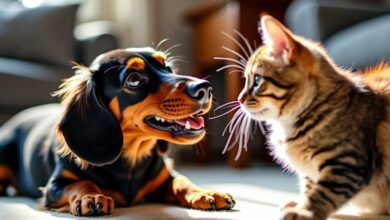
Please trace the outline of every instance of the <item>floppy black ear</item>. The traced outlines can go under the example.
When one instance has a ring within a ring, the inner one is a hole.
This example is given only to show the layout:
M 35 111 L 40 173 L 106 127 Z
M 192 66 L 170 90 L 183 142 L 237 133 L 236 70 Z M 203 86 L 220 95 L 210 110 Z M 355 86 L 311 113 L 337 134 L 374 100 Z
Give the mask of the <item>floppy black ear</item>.
M 93 165 L 100 166 L 114 162 L 120 155 L 123 143 L 123 138 L 121 129 L 119 124 L 110 111 L 104 105 L 99 98 L 96 89 L 96 85 L 88 68 L 79 66 L 76 75 L 64 82 L 57 94 L 62 96 L 62 102 L 66 104 L 66 108 L 63 116 L 58 125 L 58 130 L 63 136 L 70 151 L 82 160 L 84 160 Z

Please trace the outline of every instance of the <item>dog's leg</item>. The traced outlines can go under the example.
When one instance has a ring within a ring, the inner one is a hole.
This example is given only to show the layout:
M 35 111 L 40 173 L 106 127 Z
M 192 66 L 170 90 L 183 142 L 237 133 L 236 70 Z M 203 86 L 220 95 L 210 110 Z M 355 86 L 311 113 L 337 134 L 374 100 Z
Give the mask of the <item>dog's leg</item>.
M 208 210 L 212 210 L 231 209 L 235 206 L 235 202 L 231 195 L 221 192 L 216 192 L 205 190 L 199 187 L 194 184 L 187 178 L 182 176 L 172 178 L 168 188 L 169 192 L 167 200 L 172 202 L 177 201 L 182 205 L 188 207 L 196 209 Z
M 110 214 L 114 208 L 114 200 L 110 197 L 103 194 L 98 186 L 88 181 L 81 180 L 74 174 L 67 170 L 62 170 L 60 174 L 52 177 L 44 190 L 44 196 L 42 202 L 44 207 L 63 212 L 69 211 L 71 214 L 79 216 L 94 216 Z

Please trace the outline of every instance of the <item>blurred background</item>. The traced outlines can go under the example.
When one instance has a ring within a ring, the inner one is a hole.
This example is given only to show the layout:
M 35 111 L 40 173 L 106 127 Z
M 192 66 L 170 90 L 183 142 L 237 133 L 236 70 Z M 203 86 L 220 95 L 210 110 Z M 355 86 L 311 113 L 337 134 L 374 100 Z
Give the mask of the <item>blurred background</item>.
M 256 47 L 261 43 L 257 28 L 260 14 L 270 14 L 284 23 L 296 33 L 323 43 L 338 65 L 353 69 L 364 68 L 390 57 L 390 1 L 381 0 L 146 0 L 0 0 L 0 119 L 1 123 L 20 110 L 31 106 L 58 101 L 49 95 L 59 86 L 61 79 L 72 76 L 71 65 L 72 61 L 87 65 L 99 54 L 117 48 L 154 46 L 163 39 L 170 39 L 162 47 L 166 49 L 176 44 L 182 45 L 171 50 L 173 54 L 183 56 L 185 62 L 177 63 L 179 73 L 205 77 L 213 83 L 217 106 L 236 99 L 244 81 L 239 73 L 226 74 L 232 69 L 216 72 L 218 68 L 232 63 L 214 59 L 216 57 L 238 58 L 238 55 L 223 46 L 246 56 L 235 41 L 239 42 L 246 48 L 244 40 L 238 36 L 237 31 L 247 38 L 251 47 Z M 262 134 L 257 132 L 250 144 L 248 151 L 243 153 L 238 161 L 234 160 L 236 149 L 231 150 L 225 156 L 221 154 L 226 142 L 226 137 L 222 137 L 222 132 L 231 115 L 215 120 L 210 120 L 207 124 L 209 134 L 203 143 L 195 147 L 180 148 L 174 147 L 172 153 L 178 163 L 205 165 L 218 174 L 222 172 L 220 167 L 224 167 L 227 180 L 231 174 L 226 172 L 227 167 L 271 167 L 275 165 L 268 155 Z M 221 112 L 211 112 L 210 117 Z M 240 170 L 239 175 L 244 175 L 245 171 Z M 271 168 L 280 173 L 279 168 Z M 198 173 L 202 174 L 202 165 Z M 221 32 L 229 34 L 230 38 Z

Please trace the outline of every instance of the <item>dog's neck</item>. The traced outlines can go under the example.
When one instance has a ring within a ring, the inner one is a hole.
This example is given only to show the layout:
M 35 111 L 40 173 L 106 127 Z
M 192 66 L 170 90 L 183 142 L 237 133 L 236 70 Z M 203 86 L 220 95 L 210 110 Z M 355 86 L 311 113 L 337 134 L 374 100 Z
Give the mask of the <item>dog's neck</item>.
M 127 159 L 128 159 L 132 166 L 134 166 L 140 161 L 151 154 L 152 150 L 156 145 L 157 139 L 148 136 L 136 134 L 129 134 L 130 132 L 128 133 L 124 133 L 123 136 L 123 151 L 122 155 Z

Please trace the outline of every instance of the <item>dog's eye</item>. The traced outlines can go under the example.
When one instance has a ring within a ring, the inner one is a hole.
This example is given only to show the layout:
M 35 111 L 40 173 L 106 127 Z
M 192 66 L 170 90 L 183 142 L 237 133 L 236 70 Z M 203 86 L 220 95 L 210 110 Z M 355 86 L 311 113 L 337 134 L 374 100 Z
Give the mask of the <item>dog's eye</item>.
M 140 87 L 143 83 L 144 79 L 143 79 L 142 75 L 137 72 L 132 72 L 132 74 L 131 72 L 127 78 L 126 83 L 126 87 L 134 89 L 135 88 L 136 88 Z

